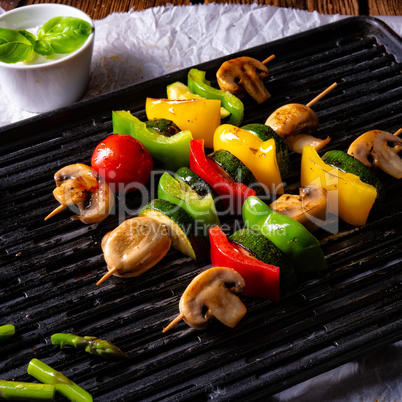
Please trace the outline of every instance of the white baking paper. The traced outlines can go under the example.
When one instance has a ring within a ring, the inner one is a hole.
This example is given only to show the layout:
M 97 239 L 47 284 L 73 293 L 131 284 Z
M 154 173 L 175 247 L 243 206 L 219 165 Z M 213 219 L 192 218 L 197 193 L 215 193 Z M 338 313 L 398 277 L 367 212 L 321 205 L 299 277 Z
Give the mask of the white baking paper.
M 176 6 L 169 5 L 140 11 L 131 10 L 127 13 L 114 13 L 102 20 L 95 20 L 95 44 L 89 86 L 84 98 L 90 98 L 194 65 L 336 21 L 348 17 L 339 15 L 323 15 L 315 12 L 256 5 L 224 5 L 210 4 L 208 5 Z M 320 401 L 333 402 L 378 401 L 387 402 L 402 401 L 402 341 L 380 351 L 330 371 L 269 398 L 270 402 L 303 402 Z M 0 127 L 35 115 L 24 111 L 8 102 L 7 95 L 0 90 Z M 397 34 L 402 35 L 402 17 L 381 17 Z M 0 8 L 0 14 L 5 11 Z

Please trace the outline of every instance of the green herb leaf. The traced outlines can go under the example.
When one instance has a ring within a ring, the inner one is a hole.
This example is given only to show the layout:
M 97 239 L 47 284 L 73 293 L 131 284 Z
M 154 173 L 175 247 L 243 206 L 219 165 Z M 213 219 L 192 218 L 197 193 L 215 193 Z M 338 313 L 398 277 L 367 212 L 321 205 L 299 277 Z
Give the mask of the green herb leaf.
M 30 32 L 24 29 L 20 29 L 17 31 L 27 39 L 29 40 L 32 45 L 35 45 L 36 40 L 36 36 Z
M 50 20 L 41 27 L 38 33 L 38 40 L 40 41 L 44 40 L 53 47 L 55 53 L 65 54 L 73 52 L 82 46 L 92 31 L 91 25 L 87 21 L 72 17 L 55 17 Z
M 54 49 L 53 48 L 49 42 L 45 40 L 37 40 L 34 47 L 35 52 L 43 56 L 50 57 L 54 55 L 55 53 Z
M 3 28 L 0 28 L 0 61 L 6 63 L 15 63 L 23 61 L 27 59 L 32 54 L 33 50 L 33 46 L 31 42 L 24 35 L 17 31 Z

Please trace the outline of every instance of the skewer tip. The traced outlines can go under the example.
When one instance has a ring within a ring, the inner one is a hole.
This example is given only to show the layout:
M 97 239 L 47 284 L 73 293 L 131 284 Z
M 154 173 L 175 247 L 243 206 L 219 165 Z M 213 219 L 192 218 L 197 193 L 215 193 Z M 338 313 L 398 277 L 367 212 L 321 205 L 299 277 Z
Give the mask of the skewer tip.
M 326 95 L 331 91 L 337 86 L 337 83 L 335 82 L 327 88 L 318 95 L 313 99 L 305 106 L 310 107 Z
M 96 284 L 97 286 L 99 285 L 112 276 L 117 270 L 117 268 L 113 268 L 109 270 L 108 270 Z
M 261 62 L 263 63 L 261 64 L 265 64 L 264 65 L 268 63 L 275 58 L 275 55 L 274 54 L 270 56 Z
M 173 320 L 163 329 L 162 333 L 164 333 L 171 329 L 174 326 L 181 321 L 184 317 L 185 316 L 181 313 Z
M 45 221 L 56 215 L 66 208 L 67 206 L 68 205 L 61 204 L 56 208 L 49 214 L 44 218 Z

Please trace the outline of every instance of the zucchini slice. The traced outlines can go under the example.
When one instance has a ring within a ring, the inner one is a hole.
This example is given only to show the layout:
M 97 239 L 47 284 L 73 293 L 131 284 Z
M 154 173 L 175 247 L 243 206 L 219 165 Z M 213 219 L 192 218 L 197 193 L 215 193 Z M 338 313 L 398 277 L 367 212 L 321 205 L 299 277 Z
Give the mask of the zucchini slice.
M 208 156 L 217 164 L 217 166 L 221 169 L 222 173 L 232 180 L 238 183 L 241 183 L 251 188 L 255 191 L 257 195 L 264 195 L 265 191 L 261 185 L 257 180 L 249 168 L 239 159 L 228 151 L 221 149 L 216 151 Z
M 198 193 L 201 197 L 205 197 L 206 195 L 211 194 L 212 198 L 214 199 L 215 207 L 218 213 L 226 211 L 223 204 L 215 190 L 204 180 L 190 169 L 191 168 L 186 167 L 182 167 L 176 171 L 175 176 L 178 179 L 180 179 Z
M 353 174 L 359 177 L 360 180 L 365 183 L 371 185 L 376 188 L 377 194 L 376 203 L 384 200 L 385 196 L 385 192 L 381 182 L 377 176 L 359 160 L 350 155 L 345 152 L 338 150 L 327 151 L 322 157 L 322 160 L 327 164 L 334 167 L 339 169 L 344 172 Z
M 283 252 L 264 236 L 255 230 L 248 228 L 237 230 L 229 237 L 229 241 L 233 242 L 244 249 L 257 259 L 267 264 L 273 265 L 280 268 L 280 282 L 281 290 L 284 291 L 292 289 L 297 284 L 297 278 L 296 271 Z
M 270 127 L 264 124 L 254 123 L 240 127 L 258 136 L 261 140 L 265 142 L 272 138 L 273 138 L 275 142 L 277 162 L 282 178 L 285 178 L 289 175 L 291 168 L 289 153 L 285 143 L 279 135 Z
M 180 132 L 181 131 L 179 127 L 172 121 L 167 119 L 152 119 L 154 120 L 150 120 L 146 121 L 146 127 L 150 130 L 157 132 L 157 133 L 166 137 L 170 137 Z
M 193 218 L 182 208 L 168 201 L 159 199 L 155 199 L 142 208 L 138 216 L 148 216 L 153 218 L 166 225 L 171 235 L 172 241 L 172 246 L 179 251 L 195 260 L 204 259 L 207 254 L 207 248 L 206 243 L 202 236 L 197 236 L 195 233 L 195 223 Z

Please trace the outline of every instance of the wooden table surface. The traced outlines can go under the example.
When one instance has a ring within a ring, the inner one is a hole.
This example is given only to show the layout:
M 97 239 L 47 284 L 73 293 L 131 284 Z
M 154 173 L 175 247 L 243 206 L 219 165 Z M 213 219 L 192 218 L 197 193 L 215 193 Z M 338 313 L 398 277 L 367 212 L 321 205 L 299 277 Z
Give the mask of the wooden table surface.
M 255 0 L 145 0 L 39 0 L 0 0 L 0 6 L 7 11 L 20 6 L 42 3 L 58 3 L 72 5 L 84 11 L 94 19 L 101 19 L 113 12 L 127 12 L 132 8 L 137 11 L 148 8 L 167 4 L 180 5 L 218 3 L 247 4 L 252 4 Z M 402 16 L 402 0 L 258 0 L 258 4 L 265 5 L 271 5 L 281 7 L 287 7 L 311 11 L 316 11 L 320 13 L 327 14 L 358 15 L 377 15 Z

